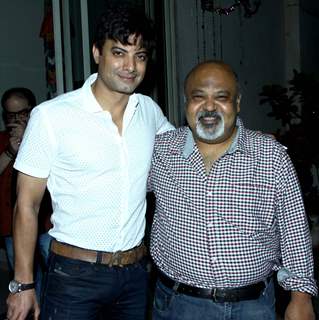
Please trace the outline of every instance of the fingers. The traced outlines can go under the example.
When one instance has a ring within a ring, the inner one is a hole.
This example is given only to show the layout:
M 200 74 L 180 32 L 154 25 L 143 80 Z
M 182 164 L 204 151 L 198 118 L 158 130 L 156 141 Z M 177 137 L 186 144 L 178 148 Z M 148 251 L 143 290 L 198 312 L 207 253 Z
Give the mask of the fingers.
M 9 129 L 9 133 L 11 137 L 20 137 L 18 138 L 22 139 L 25 129 L 25 124 L 17 123 L 10 123 L 12 124 L 8 124 L 7 127 Z
M 40 317 L 40 310 L 38 306 L 34 312 L 34 315 L 33 319 L 35 320 L 39 320 L 40 319 L 39 315 Z
M 5 126 L 7 126 L 7 128 L 11 129 L 22 128 L 24 129 L 26 125 L 26 123 L 22 122 L 12 122 L 14 123 L 9 123 Z
M 12 305 L 8 305 L 7 315 L 6 315 L 8 320 L 17 320 L 21 318 L 21 313 L 18 308 L 17 308 Z
M 25 320 L 27 317 L 30 311 L 34 311 L 33 319 L 34 319 L 38 320 L 40 312 L 38 304 L 36 298 L 35 293 L 31 292 L 23 292 L 15 294 L 10 294 L 7 299 L 7 307 L 8 305 L 7 318 L 9 320 Z
M 17 137 L 21 139 L 22 139 L 24 132 L 24 128 L 23 130 L 21 129 L 12 129 L 9 134 L 12 137 Z
M 16 154 L 18 150 L 21 143 L 21 142 L 20 138 L 14 137 L 10 137 L 9 142 L 9 148 L 12 153 L 12 154 Z
M 31 314 L 33 315 L 32 318 L 30 317 L 30 313 L 28 312 L 15 310 L 14 312 L 9 312 L 8 310 L 6 317 L 7 320 L 23 320 L 30 319 L 38 320 L 39 318 L 39 312 L 36 316 L 36 314 Z

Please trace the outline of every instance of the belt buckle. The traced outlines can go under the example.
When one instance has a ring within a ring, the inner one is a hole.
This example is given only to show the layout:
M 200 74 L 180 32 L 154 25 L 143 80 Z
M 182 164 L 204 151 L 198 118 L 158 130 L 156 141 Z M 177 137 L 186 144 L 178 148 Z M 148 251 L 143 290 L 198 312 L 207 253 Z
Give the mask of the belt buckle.
M 123 267 L 122 263 L 121 265 L 122 251 L 117 251 L 113 253 L 112 253 L 109 264 L 107 265 L 110 267 L 114 266 L 113 265 L 121 267 Z
M 215 288 L 212 290 L 211 298 L 214 302 L 218 302 L 216 300 L 216 296 L 217 288 Z

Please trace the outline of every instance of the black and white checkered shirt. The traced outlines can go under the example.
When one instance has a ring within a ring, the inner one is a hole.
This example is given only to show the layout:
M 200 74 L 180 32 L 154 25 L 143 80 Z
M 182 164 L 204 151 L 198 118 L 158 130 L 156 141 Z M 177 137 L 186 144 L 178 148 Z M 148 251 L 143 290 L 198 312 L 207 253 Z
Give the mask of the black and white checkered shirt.
M 313 276 L 312 247 L 300 189 L 294 168 L 283 146 L 266 135 L 245 129 L 238 118 L 238 133 L 228 151 L 215 162 L 208 176 L 202 158 L 193 139 L 191 131 L 185 127 L 159 135 L 156 140 L 148 186 L 156 195 L 156 208 L 151 237 L 151 254 L 158 268 L 168 276 L 177 281 L 202 288 L 223 287 L 238 287 L 259 282 L 275 271 L 280 270 L 278 279 L 285 289 L 306 292 L 314 295 L 318 292 Z

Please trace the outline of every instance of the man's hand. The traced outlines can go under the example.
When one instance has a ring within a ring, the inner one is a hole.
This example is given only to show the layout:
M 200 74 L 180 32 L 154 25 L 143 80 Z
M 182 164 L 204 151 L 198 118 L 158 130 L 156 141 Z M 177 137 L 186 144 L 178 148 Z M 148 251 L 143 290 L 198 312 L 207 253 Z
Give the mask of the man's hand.
M 285 320 L 315 320 L 315 316 L 311 299 L 311 297 L 309 294 L 300 292 L 292 292 L 291 294 L 291 298 L 290 302 L 287 307 L 285 314 Z
M 33 317 L 34 320 L 38 320 L 39 318 L 40 311 L 36 296 L 35 289 L 23 291 L 15 294 L 9 294 L 7 301 L 8 310 L 7 311 L 7 320 L 23 320 L 27 317 L 30 312 L 32 312 L 34 316 Z
M 19 122 L 15 123 L 11 123 L 7 125 L 7 127 L 10 133 L 9 144 L 9 151 L 14 155 L 16 155 L 23 137 L 24 132 L 26 127 L 26 123 L 24 122 Z
M 17 153 L 21 142 L 21 139 L 17 137 L 13 137 L 15 136 L 9 138 L 9 143 L 8 150 L 12 155 L 16 156 Z
M 33 263 L 38 231 L 38 213 L 40 205 L 46 186 L 47 180 L 30 176 L 19 172 L 17 180 L 17 201 L 14 209 L 13 222 L 14 254 L 15 259 L 14 270 L 14 277 L 18 282 L 27 284 L 33 282 Z M 38 320 L 40 312 L 34 288 L 14 294 L 10 294 L 7 300 L 8 309 L 7 316 L 9 320 L 24 320 L 30 311 L 34 314 L 33 318 Z
M 21 139 L 22 139 L 27 123 L 24 121 L 18 121 L 14 123 L 10 123 L 6 125 L 9 132 L 10 136 L 15 136 Z

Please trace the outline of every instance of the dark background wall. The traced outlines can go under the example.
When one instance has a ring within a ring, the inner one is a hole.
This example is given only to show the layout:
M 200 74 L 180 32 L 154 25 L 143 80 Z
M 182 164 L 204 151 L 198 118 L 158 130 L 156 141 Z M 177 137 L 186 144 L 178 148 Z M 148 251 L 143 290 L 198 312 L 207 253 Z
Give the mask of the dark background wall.
M 45 71 L 43 42 L 39 35 L 44 12 L 43 0 L 34 0 L 30 1 L 16 0 L 1 0 L 0 5 L 0 95 L 10 87 L 21 86 L 29 87 L 36 95 L 39 102 L 44 100 L 46 95 Z M 0 124 L 0 129 L 3 129 L 2 118 Z
M 315 73 L 318 78 L 319 76 L 319 70 L 318 66 L 319 62 L 319 1 L 307 0 L 300 0 L 300 33 L 301 63 L 302 70 L 309 73 Z
M 319 74 L 318 60 L 319 52 L 319 2 L 315 0 L 263 0 L 257 13 L 250 18 L 245 18 L 243 10 L 237 9 L 228 16 L 201 10 L 201 0 L 146 0 L 148 8 L 155 8 L 153 14 L 157 22 L 159 34 L 157 62 L 160 67 L 155 68 L 152 77 L 158 80 L 154 96 L 160 103 L 170 118 L 177 126 L 184 123 L 183 80 L 188 71 L 198 62 L 210 58 L 222 59 L 231 64 L 239 75 L 243 95 L 241 116 L 249 127 L 271 132 L 281 125 L 268 116 L 269 107 L 259 105 L 259 94 L 263 85 L 272 83 L 285 84 L 293 68 Z M 25 1 L 21 0 L 2 0 L 0 4 L 0 37 L 1 41 L 0 60 L 0 96 L 7 88 L 18 85 L 30 87 L 35 93 L 39 103 L 46 98 L 45 70 L 43 42 L 39 35 L 41 25 L 44 14 L 44 0 Z M 96 0 L 88 2 L 89 12 L 90 36 L 93 28 L 92 17 L 97 16 L 104 3 L 114 3 L 114 1 Z M 224 7 L 231 5 L 235 1 L 216 0 L 213 5 Z M 78 24 L 76 6 L 80 2 L 72 0 L 70 4 L 74 7 L 71 11 L 76 15 L 73 19 L 74 24 Z M 81 56 L 80 47 L 73 55 L 73 62 L 78 66 Z M 81 84 L 80 72 L 75 77 L 77 82 Z M 138 0 L 137 3 L 140 7 L 144 1 Z M 123 1 L 134 5 L 134 1 Z M 77 69 L 73 68 L 75 74 Z
M 179 121 L 183 121 L 183 96 L 182 92 L 183 80 L 189 69 L 199 61 L 213 58 L 222 59 L 231 64 L 236 71 L 239 77 L 243 94 L 241 116 L 249 127 L 269 132 L 274 131 L 281 124 L 267 116 L 270 107 L 259 105 L 259 95 L 263 85 L 274 83 L 285 85 L 288 75 L 292 73 L 293 67 L 298 70 L 303 69 L 308 72 L 318 70 L 317 52 L 315 40 L 318 36 L 318 27 L 319 19 L 315 16 L 311 16 L 299 7 L 298 1 L 284 1 L 272 0 L 262 1 L 258 12 L 250 18 L 245 18 L 243 9 L 237 9 L 229 15 L 220 15 L 207 11 L 203 11 L 199 1 L 189 0 L 175 1 L 176 57 L 178 90 L 178 103 L 180 110 L 180 117 Z M 318 7 L 317 2 L 308 0 L 309 11 L 314 12 L 312 7 Z M 215 1 L 216 6 L 220 5 L 226 7 L 233 2 L 225 1 Z

